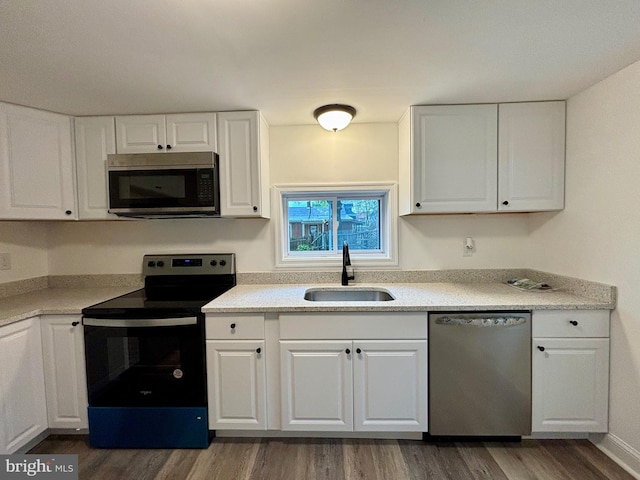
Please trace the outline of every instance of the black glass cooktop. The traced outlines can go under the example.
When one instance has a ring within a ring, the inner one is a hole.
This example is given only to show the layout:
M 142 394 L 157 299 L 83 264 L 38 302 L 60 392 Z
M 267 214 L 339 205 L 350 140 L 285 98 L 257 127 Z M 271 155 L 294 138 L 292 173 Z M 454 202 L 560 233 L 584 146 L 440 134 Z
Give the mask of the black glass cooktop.
M 143 267 L 145 288 L 105 301 L 83 309 L 82 314 L 89 318 L 134 319 L 168 318 L 200 315 L 202 307 L 236 285 L 235 264 L 235 254 L 190 254 L 188 255 L 144 255 Z
M 208 303 L 214 297 L 203 300 L 180 300 L 176 299 L 162 300 L 148 300 L 145 289 L 141 289 L 94 305 L 83 309 L 81 314 L 95 318 L 165 318 L 191 316 L 199 314 L 202 307 Z

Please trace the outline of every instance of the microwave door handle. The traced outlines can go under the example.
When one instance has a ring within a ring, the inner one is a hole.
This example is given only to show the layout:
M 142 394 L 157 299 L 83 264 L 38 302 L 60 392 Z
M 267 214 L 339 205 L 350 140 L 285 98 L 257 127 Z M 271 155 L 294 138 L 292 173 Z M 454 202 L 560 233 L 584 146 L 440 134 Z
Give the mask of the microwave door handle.
M 197 325 L 197 317 L 168 318 L 146 319 L 108 319 L 83 317 L 83 325 L 100 327 L 123 328 L 148 327 L 171 326 L 180 326 Z

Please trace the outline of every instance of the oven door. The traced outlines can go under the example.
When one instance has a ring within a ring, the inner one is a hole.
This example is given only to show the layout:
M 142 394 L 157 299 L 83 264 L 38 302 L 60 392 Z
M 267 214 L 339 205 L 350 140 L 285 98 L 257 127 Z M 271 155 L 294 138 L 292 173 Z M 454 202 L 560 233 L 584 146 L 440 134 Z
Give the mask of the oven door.
M 206 377 L 204 351 L 204 319 L 200 316 L 184 318 L 142 319 L 109 319 L 83 318 L 84 329 L 89 406 L 94 407 L 183 407 L 206 406 Z

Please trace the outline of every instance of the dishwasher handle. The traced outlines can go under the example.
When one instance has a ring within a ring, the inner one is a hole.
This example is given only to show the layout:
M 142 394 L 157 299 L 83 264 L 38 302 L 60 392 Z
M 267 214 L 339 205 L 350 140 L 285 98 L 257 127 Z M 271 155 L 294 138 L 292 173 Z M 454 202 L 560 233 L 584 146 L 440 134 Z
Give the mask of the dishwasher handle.
M 453 317 L 443 316 L 435 320 L 435 324 L 439 325 L 448 326 L 477 327 L 510 327 L 525 324 L 528 319 L 524 317 L 506 316 L 498 316 L 476 317 L 471 318 L 465 317 Z

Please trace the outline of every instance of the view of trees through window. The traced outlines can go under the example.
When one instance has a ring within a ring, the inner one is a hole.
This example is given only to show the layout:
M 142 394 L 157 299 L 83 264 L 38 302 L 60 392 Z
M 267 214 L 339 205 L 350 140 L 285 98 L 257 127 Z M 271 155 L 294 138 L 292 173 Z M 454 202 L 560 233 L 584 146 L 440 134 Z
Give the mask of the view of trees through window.
M 347 241 L 351 251 L 379 251 L 381 247 L 380 239 L 381 235 L 380 218 L 381 202 L 379 198 L 346 198 L 318 199 L 308 198 L 302 199 L 298 197 L 294 199 L 289 198 L 286 202 L 287 209 L 289 240 L 289 252 L 322 251 L 341 251 L 343 243 Z M 337 223 L 337 229 L 333 229 Z

